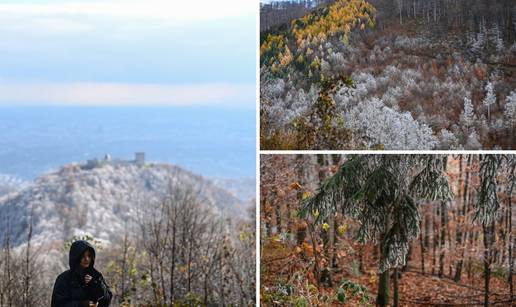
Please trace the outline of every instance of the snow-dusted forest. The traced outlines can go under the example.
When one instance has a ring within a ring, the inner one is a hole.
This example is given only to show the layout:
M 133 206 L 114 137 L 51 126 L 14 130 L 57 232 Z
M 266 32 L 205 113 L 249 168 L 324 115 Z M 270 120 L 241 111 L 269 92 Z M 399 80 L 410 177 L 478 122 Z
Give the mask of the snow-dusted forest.
M 82 239 L 91 242 L 97 249 L 96 267 L 102 272 L 114 295 L 111 306 L 192 306 L 223 305 L 254 306 L 255 296 L 255 220 L 254 199 L 237 199 L 236 195 L 254 196 L 254 185 L 246 182 L 240 185 L 238 180 L 214 182 L 173 165 L 157 163 L 136 164 L 132 162 L 103 160 L 95 165 L 75 163 L 63 166 L 58 170 L 0 194 L 0 306 L 49 306 L 53 283 L 57 275 L 68 268 L 68 250 L 72 241 Z M 232 192 L 224 188 L 228 183 Z M 15 179 L 2 181 L 13 183 Z
M 262 5 L 262 19 L 260 58 L 261 149 L 508 149 L 516 147 L 516 22 L 516 2 L 508 0 L 483 1 L 479 0 L 406 0 L 392 1 L 339 0 L 335 1 L 284 2 Z M 295 8 L 292 13 L 287 13 L 291 7 Z

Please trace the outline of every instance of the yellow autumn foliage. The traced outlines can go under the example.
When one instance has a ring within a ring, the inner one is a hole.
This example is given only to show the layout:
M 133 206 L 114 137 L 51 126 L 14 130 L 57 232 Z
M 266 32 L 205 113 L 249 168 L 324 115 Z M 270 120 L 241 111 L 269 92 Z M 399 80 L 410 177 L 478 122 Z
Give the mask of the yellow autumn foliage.
M 301 18 L 292 21 L 292 31 L 299 47 L 304 40 L 316 38 L 323 41 L 329 36 L 342 35 L 344 41 L 347 41 L 348 34 L 356 27 L 364 30 L 366 25 L 371 27 L 374 26 L 374 20 L 375 8 L 365 0 L 338 0 L 328 7 L 327 13 L 320 16 L 315 14 L 308 14 Z
M 338 228 L 338 234 L 342 236 L 343 235 L 344 235 L 347 229 L 347 226 L 345 225 L 340 225 Z
M 293 55 L 287 45 L 284 52 L 280 53 L 279 58 L 280 62 L 280 66 L 285 67 L 289 65 L 292 61 L 293 59 Z
M 311 196 L 311 193 L 309 191 L 305 191 L 304 193 L 303 191 L 302 198 L 304 200 Z
M 302 54 L 300 54 L 297 58 L 296 60 L 298 64 L 303 64 L 305 60 Z
M 310 65 L 310 68 L 314 70 L 319 70 L 321 66 L 321 62 L 319 58 L 316 56 Z
M 369 283 L 374 284 L 376 284 L 377 280 L 377 274 L 374 270 L 370 270 L 369 275 L 370 273 L 369 282 Z
M 269 34 L 266 39 L 262 44 L 260 47 L 260 55 L 262 56 L 266 53 L 272 50 L 275 50 L 282 51 L 286 45 L 285 38 L 283 35 L 273 35 Z

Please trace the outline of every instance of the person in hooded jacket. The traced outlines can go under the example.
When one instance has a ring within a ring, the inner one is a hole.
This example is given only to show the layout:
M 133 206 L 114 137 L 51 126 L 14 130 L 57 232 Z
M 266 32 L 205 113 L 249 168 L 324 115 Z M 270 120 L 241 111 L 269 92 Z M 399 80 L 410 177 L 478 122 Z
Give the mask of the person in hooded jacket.
M 85 241 L 80 240 L 72 243 L 69 253 L 69 263 L 70 269 L 60 274 L 57 278 L 54 285 L 51 302 L 51 307 L 105 307 L 110 305 L 112 294 L 101 273 L 94 268 L 95 254 L 95 250 L 92 245 Z

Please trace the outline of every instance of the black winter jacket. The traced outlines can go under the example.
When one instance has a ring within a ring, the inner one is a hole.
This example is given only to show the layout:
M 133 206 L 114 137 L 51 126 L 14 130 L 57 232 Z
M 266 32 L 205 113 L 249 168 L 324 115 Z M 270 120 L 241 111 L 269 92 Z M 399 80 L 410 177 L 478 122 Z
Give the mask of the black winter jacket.
M 69 254 L 69 263 L 70 269 L 64 272 L 58 276 L 55 282 L 52 295 L 51 307 L 80 307 L 87 306 L 88 301 L 98 302 L 98 307 L 105 307 L 109 306 L 112 296 L 112 294 L 104 280 L 102 274 L 94 268 L 95 250 L 88 242 L 80 240 L 72 243 Z M 79 264 L 82 256 L 86 250 L 90 250 L 93 257 L 90 266 L 86 269 L 82 269 Z M 92 276 L 92 280 L 86 285 L 84 279 L 85 274 Z

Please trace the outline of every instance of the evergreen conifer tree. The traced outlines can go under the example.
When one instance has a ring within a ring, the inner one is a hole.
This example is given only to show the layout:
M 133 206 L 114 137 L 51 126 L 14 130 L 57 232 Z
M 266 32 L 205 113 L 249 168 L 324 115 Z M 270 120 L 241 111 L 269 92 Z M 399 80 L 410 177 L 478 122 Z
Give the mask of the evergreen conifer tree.
M 410 241 L 418 236 L 420 218 L 417 206 L 418 200 L 425 199 L 435 201 L 439 200 L 443 201 L 453 199 L 447 176 L 444 171 L 445 157 L 438 155 L 356 155 L 347 160 L 334 175 L 327 179 L 319 188 L 314 196 L 305 200 L 300 215 L 306 217 L 311 214 L 316 224 L 326 220 L 328 216 L 336 212 L 340 212 L 359 221 L 358 239 L 362 242 L 370 241 L 375 242 L 379 241 L 381 254 L 379 269 L 381 273 L 378 286 L 377 305 L 382 306 L 389 305 L 389 269 L 402 267 L 405 263 Z

